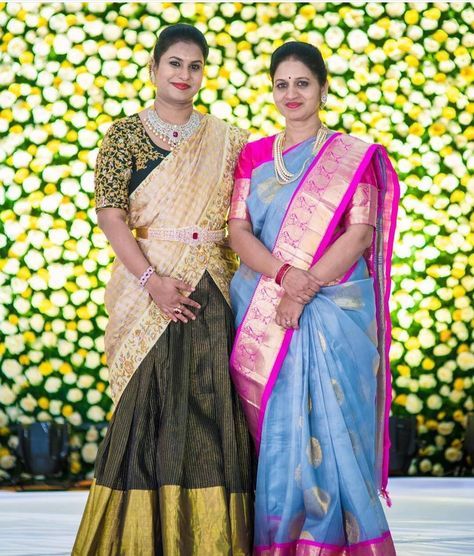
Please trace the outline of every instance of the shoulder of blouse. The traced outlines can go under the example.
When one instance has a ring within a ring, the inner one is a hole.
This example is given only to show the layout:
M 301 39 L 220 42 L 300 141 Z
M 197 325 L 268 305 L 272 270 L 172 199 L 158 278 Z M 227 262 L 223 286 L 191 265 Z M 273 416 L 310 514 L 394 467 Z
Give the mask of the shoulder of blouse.
M 272 152 L 275 135 L 264 137 L 247 143 L 242 152 L 242 156 L 251 161 L 251 165 L 254 169 L 263 163 L 272 160 L 273 155 Z
M 140 130 L 141 122 L 140 122 L 138 114 L 134 114 L 134 115 L 121 118 L 113 122 L 106 132 L 106 137 L 108 140 L 121 142 L 125 141 L 130 142 L 131 136 L 137 134 Z

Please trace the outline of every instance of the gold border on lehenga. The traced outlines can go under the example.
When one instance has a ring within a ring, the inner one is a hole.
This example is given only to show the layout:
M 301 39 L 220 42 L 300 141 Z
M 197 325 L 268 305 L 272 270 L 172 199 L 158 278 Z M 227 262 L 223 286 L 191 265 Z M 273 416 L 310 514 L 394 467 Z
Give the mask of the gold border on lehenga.
M 157 490 L 117 490 L 97 484 L 94 480 L 89 496 L 78 536 L 71 556 L 107 556 L 125 554 L 132 556 L 147 556 L 155 553 L 160 543 L 166 556 L 175 556 L 197 554 L 201 556 L 214 556 L 218 554 L 232 554 L 236 556 L 250 556 L 252 541 L 251 535 L 253 515 L 252 500 L 248 493 L 228 493 L 223 486 L 186 489 L 176 485 L 166 485 Z

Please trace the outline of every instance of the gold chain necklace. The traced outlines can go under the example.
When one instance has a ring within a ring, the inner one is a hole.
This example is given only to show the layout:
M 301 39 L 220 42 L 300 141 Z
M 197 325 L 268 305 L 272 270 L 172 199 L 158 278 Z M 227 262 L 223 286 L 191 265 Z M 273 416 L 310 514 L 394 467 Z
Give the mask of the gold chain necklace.
M 317 133 L 314 145 L 311 152 L 311 157 L 307 158 L 302 167 L 298 173 L 292 174 L 286 167 L 283 157 L 283 145 L 285 137 L 285 131 L 278 134 L 273 144 L 273 155 L 276 178 L 279 184 L 284 185 L 294 181 L 302 175 L 310 159 L 314 157 L 323 145 L 325 141 L 329 131 L 325 126 L 321 126 Z

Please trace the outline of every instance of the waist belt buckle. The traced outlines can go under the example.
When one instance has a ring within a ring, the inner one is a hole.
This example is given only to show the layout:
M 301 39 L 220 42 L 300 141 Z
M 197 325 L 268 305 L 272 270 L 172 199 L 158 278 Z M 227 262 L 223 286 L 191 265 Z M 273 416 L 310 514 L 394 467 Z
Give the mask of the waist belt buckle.
M 202 230 L 201 229 L 197 227 L 193 227 L 190 231 L 190 237 L 189 235 L 191 245 L 199 245 L 204 239 L 204 234 Z

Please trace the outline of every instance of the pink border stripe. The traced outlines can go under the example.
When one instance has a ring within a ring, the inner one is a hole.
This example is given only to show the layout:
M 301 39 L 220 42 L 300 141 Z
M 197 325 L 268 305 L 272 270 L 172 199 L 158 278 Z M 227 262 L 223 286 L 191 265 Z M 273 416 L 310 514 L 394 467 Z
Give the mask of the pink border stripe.
M 264 417 L 267 405 L 280 370 L 289 348 L 294 331 L 294 328 L 286 332 L 283 341 L 263 392 L 262 396 L 255 442 L 258 453 L 259 450 Z M 292 205 L 295 197 L 301 188 L 308 175 L 319 161 L 325 151 L 332 142 L 341 133 L 335 133 L 328 138 L 303 176 L 298 186 L 294 192 L 287 207 L 275 244 L 272 249 L 273 252 L 279 237 L 283 224 Z
M 368 164 L 373 153 L 377 149 L 377 145 L 371 145 L 367 151 L 359 167 L 359 171 L 357 171 L 341 203 L 335 213 L 330 223 L 315 255 L 312 262 L 312 267 L 316 261 L 320 257 L 327 247 L 334 233 L 334 231 L 358 183 L 356 179 L 360 177 Z M 286 356 L 294 331 L 294 329 L 287 331 L 273 368 L 263 394 L 260 411 L 256 442 L 258 450 L 261 437 L 261 433 L 266 407 L 281 367 Z M 291 202 L 287 210 L 288 213 Z
M 400 190 L 398 178 L 384 149 L 380 149 L 386 164 L 386 168 L 391 172 L 393 183 L 393 193 L 390 228 L 387 245 L 386 262 L 386 272 L 385 279 L 386 283 L 385 296 L 384 300 L 386 321 L 385 326 L 385 343 L 386 349 L 385 357 L 387 374 L 386 387 L 385 421 L 384 426 L 384 455 L 382 481 L 382 489 L 385 491 L 388 482 L 389 466 L 389 450 L 390 446 L 389 429 L 389 415 L 392 399 L 392 390 L 390 364 L 389 356 L 391 337 L 391 330 L 392 326 L 389 305 L 389 301 L 391 290 L 391 263 L 397 218 L 398 205 L 400 197 Z M 387 503 L 389 500 L 387 493 L 383 492 L 387 497 Z
M 332 550 L 349 550 L 349 551 L 363 547 L 383 543 L 386 539 L 391 537 L 390 531 L 387 531 L 379 537 L 372 539 L 349 545 L 345 545 L 341 546 L 302 539 L 285 543 L 273 543 L 272 545 L 264 546 L 258 546 L 254 547 L 254 551 L 258 554 L 275 548 L 291 548 L 297 544 L 311 546 Z
M 322 256 L 334 234 L 335 229 L 341 218 L 350 200 L 351 199 L 363 173 L 368 165 L 373 154 L 377 149 L 379 145 L 370 145 L 342 200 L 335 212 L 313 259 L 311 267 Z M 280 370 L 287 353 L 295 329 L 287 331 L 270 375 L 264 390 L 260 410 L 256 439 L 257 451 L 259 450 L 264 417 L 266 408 Z M 321 149 L 318 156 L 305 174 L 298 188 L 295 192 L 288 206 L 282 222 L 284 221 L 293 201 L 294 196 L 304 182 L 309 172 L 317 162 L 322 154 L 323 149 Z M 340 134 L 334 134 L 331 138 L 333 139 Z M 329 143 L 329 139 L 324 146 L 326 149 Z
M 278 233 L 272 251 L 274 250 L 282 229 L 284 221 L 288 213 L 290 207 L 296 194 L 299 190 L 308 173 L 314 166 L 322 154 L 335 137 L 340 135 L 340 133 L 335 133 L 329 137 L 318 153 L 317 157 L 313 161 L 301 180 L 288 205 Z M 230 366 L 233 367 L 235 356 L 235 347 L 240 336 L 242 326 L 246 318 L 252 304 L 255 294 L 255 292 L 260 282 L 261 277 L 255 288 L 255 290 L 249 303 L 246 311 L 242 319 L 241 323 L 237 329 L 234 341 L 234 348 L 232 351 L 230 358 Z M 297 146 L 296 145 L 286 150 L 285 153 Z M 261 438 L 259 434 L 257 438 Z

